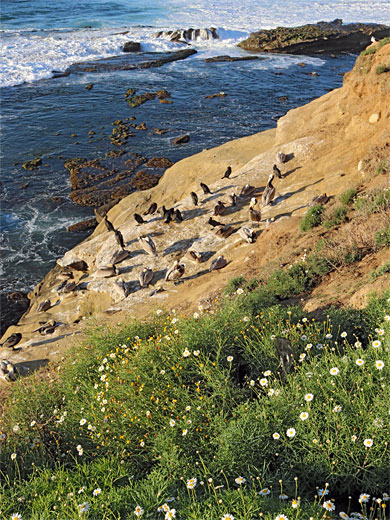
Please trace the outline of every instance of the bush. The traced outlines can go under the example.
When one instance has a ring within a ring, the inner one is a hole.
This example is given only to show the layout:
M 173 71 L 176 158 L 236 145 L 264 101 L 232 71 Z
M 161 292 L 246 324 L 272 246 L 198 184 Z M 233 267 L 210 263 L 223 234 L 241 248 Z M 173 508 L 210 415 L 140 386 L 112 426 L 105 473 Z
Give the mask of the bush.
M 348 208 L 344 206 L 339 206 L 334 209 L 328 212 L 327 213 L 322 223 L 323 226 L 328 229 L 335 227 L 343 223 L 347 219 Z
M 376 74 L 379 75 L 383 73 L 389 72 L 390 70 L 390 66 L 382 65 L 378 65 L 376 69 Z
M 374 281 L 379 277 L 385 274 L 390 273 L 390 262 L 388 262 L 377 268 L 377 270 L 372 271 L 371 276 L 371 281 Z
M 352 203 L 357 194 L 357 190 L 353 188 L 347 190 L 342 194 L 341 194 L 339 198 L 341 203 L 344 205 L 348 205 Z
M 372 55 L 372 54 L 376 53 L 376 51 L 383 47 L 385 45 L 389 43 L 390 43 L 390 37 L 388 37 L 381 39 L 375 46 L 371 46 L 366 49 L 360 53 L 360 56 Z
M 300 228 L 303 232 L 307 231 L 312 228 L 321 225 L 322 214 L 324 209 L 323 205 L 315 205 L 309 208 L 305 216 L 300 222 Z
M 375 242 L 378 248 L 384 247 L 390 245 L 390 227 L 386 227 L 386 228 L 380 230 L 375 233 Z
M 386 189 L 376 189 L 368 193 L 357 198 L 354 205 L 355 210 L 365 215 L 378 212 L 383 211 L 390 209 L 390 190 L 385 188 Z

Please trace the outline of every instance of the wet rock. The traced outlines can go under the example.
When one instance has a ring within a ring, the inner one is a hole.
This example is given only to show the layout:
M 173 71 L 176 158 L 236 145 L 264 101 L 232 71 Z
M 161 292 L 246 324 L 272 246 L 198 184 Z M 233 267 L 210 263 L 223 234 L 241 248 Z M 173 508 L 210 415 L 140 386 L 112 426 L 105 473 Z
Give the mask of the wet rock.
M 224 92 L 220 92 L 218 93 L 205 96 L 206 99 L 212 99 L 217 97 L 221 98 L 226 97 L 227 94 Z
M 147 130 L 146 124 L 144 121 L 143 123 L 139 123 L 141 124 L 135 126 L 135 129 L 138 130 Z
M 277 98 L 279 101 L 283 102 L 288 101 L 288 96 L 281 96 Z
M 71 225 L 67 227 L 67 232 L 83 232 L 87 230 L 95 228 L 97 225 L 97 221 L 95 217 L 93 218 L 87 219 L 77 223 Z
M 107 158 L 111 157 L 112 158 L 117 158 L 121 156 L 126 153 L 124 150 L 113 150 L 109 152 L 106 152 L 105 157 Z
M 299 62 L 298 65 L 302 67 L 306 67 L 306 64 L 303 62 Z
M 151 168 L 163 168 L 165 169 L 170 167 L 174 164 L 170 159 L 163 157 L 152 157 L 145 165 L 146 167 Z
M 222 56 L 217 56 L 205 59 L 204 61 L 207 63 L 222 62 L 227 62 L 246 61 L 256 60 L 261 59 L 257 56 L 244 56 L 234 57 L 227 55 L 220 55 Z
M 180 136 L 173 139 L 172 140 L 172 144 L 183 144 L 189 142 L 190 138 L 191 137 L 187 134 Z
M 162 129 L 156 128 L 154 129 L 153 129 L 155 133 L 159 135 L 163 135 L 163 134 L 167 133 L 167 129 Z
M 22 166 L 23 169 L 28 170 L 34 170 L 38 168 L 42 163 L 42 159 L 38 157 L 36 158 L 25 162 Z
M 150 173 L 145 171 L 138 171 L 135 176 L 131 179 L 130 184 L 136 189 L 141 190 L 145 190 L 157 185 L 160 177 L 155 174 Z
M 127 41 L 129 42 L 125 42 L 123 46 L 123 52 L 138 52 L 141 50 L 141 46 L 139 42 L 131 41 Z
M 358 52 L 370 45 L 372 36 L 378 39 L 388 36 L 389 27 L 385 25 L 360 23 L 343 25 L 341 19 L 337 19 L 332 22 L 319 22 L 315 24 L 309 24 L 297 27 L 280 27 L 269 30 L 262 30 L 252 33 L 249 38 L 239 43 L 239 47 L 249 51 L 266 52 L 277 52 L 295 54 L 328 53 L 343 52 Z
M 25 189 L 30 185 L 30 181 L 27 182 L 20 186 L 20 189 Z
M 159 99 L 160 104 L 172 104 L 173 102 L 172 100 L 168 99 Z
M 126 98 L 128 103 L 130 107 L 135 108 L 139 106 L 147 101 L 155 99 L 156 95 L 155 93 L 144 93 L 146 94 L 135 95 Z
M 171 95 L 167 90 L 163 89 L 156 91 L 156 94 L 159 99 L 163 99 L 171 97 Z
M 54 79 L 58 78 L 65 77 L 69 76 L 70 72 L 71 71 L 59 71 L 53 70 L 52 73 L 52 78 Z
M 96 132 L 92 130 L 91 129 L 88 133 L 88 135 L 90 135 L 91 136 L 96 134 Z
M 86 90 L 90 90 L 92 89 L 94 85 L 93 83 L 90 83 L 86 85 L 85 88 Z
M 65 199 L 63 197 L 59 196 L 53 196 L 49 198 L 51 199 L 50 200 L 58 204 L 65 202 Z

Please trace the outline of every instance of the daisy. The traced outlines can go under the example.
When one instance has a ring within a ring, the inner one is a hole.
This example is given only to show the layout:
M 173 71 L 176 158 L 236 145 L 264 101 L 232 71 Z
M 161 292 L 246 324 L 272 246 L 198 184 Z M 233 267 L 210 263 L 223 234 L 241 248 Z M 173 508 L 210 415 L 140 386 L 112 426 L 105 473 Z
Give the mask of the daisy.
M 375 340 L 374 342 L 373 340 L 372 346 L 375 348 L 379 348 L 381 346 L 381 342 L 379 340 Z
M 276 432 L 273 434 L 273 439 L 278 440 L 280 438 L 280 434 Z
M 237 289 L 236 294 L 238 294 L 239 295 L 244 293 L 244 290 L 242 288 L 238 288 L 240 289 Z
M 84 503 L 78 505 L 79 511 L 81 513 L 88 511 L 90 508 L 90 506 L 88 502 L 84 502 Z
M 17 456 L 17 454 L 16 453 L 12 453 L 11 456 L 11 460 L 15 460 Z
M 271 490 L 269 488 L 266 488 L 262 489 L 259 493 L 260 496 L 266 496 L 270 494 Z
M 302 412 L 299 417 L 300 417 L 301 420 L 304 421 L 308 419 L 309 415 L 307 412 Z
M 363 443 L 364 443 L 364 446 L 368 448 L 373 446 L 373 440 L 369 438 L 367 439 L 365 439 Z
M 183 353 L 183 357 L 189 357 L 191 354 L 191 352 L 186 348 Z
M 187 480 L 187 487 L 188 489 L 192 489 L 196 486 L 197 482 L 197 479 L 196 478 L 192 478 L 192 479 Z
M 13 432 L 15 432 L 15 433 L 19 431 L 20 428 L 19 425 L 14 425 L 13 428 Z
M 340 512 L 339 515 L 341 519 L 345 520 L 349 520 L 349 516 L 344 512 Z
M 183 429 L 182 432 L 182 436 L 186 436 L 188 432 L 188 430 L 187 429 Z
M 198 319 L 199 317 L 199 315 L 196 311 L 195 313 L 194 311 L 193 316 L 194 319 Z
M 293 428 L 291 428 L 286 431 L 286 433 L 287 437 L 292 438 L 296 435 L 296 430 Z
M 288 498 L 289 497 L 285 494 L 281 494 L 280 496 L 279 494 L 279 499 L 282 500 L 287 500 Z
M 383 495 L 383 501 L 387 501 L 390 500 L 390 496 L 389 494 L 384 492 Z
M 384 362 L 381 360 L 377 360 L 375 363 L 375 365 L 378 370 L 382 370 L 384 367 Z
M 254 380 L 250 380 L 249 385 L 251 386 L 255 386 L 255 381 Z
M 230 514 L 227 514 L 223 515 L 223 517 L 221 517 L 221 520 L 235 520 L 234 516 Z
M 170 510 L 166 512 L 165 519 L 165 520 L 169 520 L 176 517 L 176 510 L 174 509 L 170 509 Z
M 34 427 L 36 425 L 36 421 L 34 419 L 30 424 L 31 427 Z
M 93 491 L 93 495 L 95 496 L 99 496 L 97 495 L 101 494 L 102 491 L 101 488 L 97 488 Z
M 144 511 L 143 507 L 142 509 L 139 505 L 137 505 L 134 511 L 135 516 L 139 517 L 143 515 Z
M 268 385 L 268 380 L 266 378 L 262 378 L 261 380 L 260 378 L 260 385 L 264 387 Z
M 337 413 L 341 412 L 342 408 L 340 405 L 336 405 L 333 409 L 333 411 Z
M 18 513 L 15 513 L 11 515 L 11 520 L 22 520 L 22 515 Z
M 264 376 L 267 377 L 268 377 L 272 374 L 271 370 L 268 370 L 264 372 Z
M 370 497 L 370 495 L 365 493 L 362 493 L 359 498 L 359 502 L 363 503 L 367 503 L 369 501 Z
M 355 365 L 362 366 L 364 365 L 364 360 L 360 358 L 358 359 L 357 359 L 355 363 L 357 364 Z
M 346 333 L 345 331 L 341 333 L 341 337 L 343 338 L 347 337 L 347 331 Z
M 325 339 L 331 339 L 332 338 L 332 334 L 328 333 L 328 335 L 327 333 L 325 337 L 327 338 Z
M 279 514 L 281 515 L 277 515 L 275 518 L 275 520 L 289 520 L 287 516 L 283 514 Z
M 308 320 L 305 316 L 303 319 L 302 317 L 302 322 L 304 322 L 304 323 L 308 321 Z
M 306 341 L 307 340 L 307 336 L 306 335 L 302 335 L 301 338 L 302 341 Z
M 233 356 L 228 356 L 227 359 L 228 362 L 232 362 L 233 360 Z
M 194 351 L 193 352 L 194 357 L 195 356 L 199 356 L 200 352 L 200 350 L 196 350 Z
M 351 437 L 351 441 L 354 442 L 356 441 L 357 437 L 356 435 L 352 435 Z
M 171 419 L 169 423 L 170 426 L 173 427 L 174 427 L 176 423 L 174 419 Z
M 299 507 L 300 503 L 300 501 L 296 499 L 293 499 L 291 503 L 291 507 L 295 509 Z
M 236 478 L 235 481 L 236 483 L 240 485 L 245 483 L 246 481 L 247 480 L 243 477 L 240 476 Z
M 360 348 L 362 345 L 360 341 L 356 341 L 354 344 L 354 345 L 356 348 Z
M 243 319 L 244 322 L 249 322 L 250 320 L 250 318 L 248 316 L 244 316 Z
M 334 367 L 330 369 L 330 374 L 333 375 L 337 375 L 339 373 L 339 369 L 336 367 Z
M 313 400 L 314 396 L 313 394 L 309 393 L 305 395 L 304 398 L 306 402 L 311 402 Z
M 324 502 L 323 507 L 324 508 L 328 511 L 332 511 L 335 510 L 335 505 L 329 500 Z
M 319 497 L 323 497 L 329 494 L 329 490 L 327 489 L 319 489 L 318 491 L 318 495 Z

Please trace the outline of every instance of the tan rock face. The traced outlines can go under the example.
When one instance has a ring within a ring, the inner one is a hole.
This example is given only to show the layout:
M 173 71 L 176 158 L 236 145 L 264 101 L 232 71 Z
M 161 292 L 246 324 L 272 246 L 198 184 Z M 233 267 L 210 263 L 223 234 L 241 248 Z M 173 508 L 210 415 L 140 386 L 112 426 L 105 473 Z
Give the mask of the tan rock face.
M 169 168 L 157 186 L 145 191 L 132 193 L 108 211 L 108 218 L 123 236 L 127 257 L 116 265 L 117 272 L 111 277 L 95 277 L 94 272 L 110 265 L 119 248 L 114 235 L 100 222 L 93 234 L 58 260 L 58 264 L 29 295 L 32 304 L 17 326 L 10 327 L 2 340 L 14 332 L 22 332 L 21 350 L 9 356 L 11 363 L 55 358 L 70 341 L 71 335 L 83 330 L 86 317 L 93 316 L 100 324 L 105 320 L 121 320 L 133 316 L 141 317 L 160 307 L 181 309 L 185 312 L 194 311 L 201 302 L 211 302 L 220 289 L 233 277 L 242 274 L 250 278 L 269 265 L 278 265 L 278 260 L 298 248 L 304 248 L 309 238 L 299 233 L 299 222 L 312 198 L 324 192 L 333 198 L 362 180 L 357 164 L 364 166 L 367 153 L 375 148 L 385 150 L 390 137 L 390 83 L 385 74 L 377 75 L 375 70 L 378 65 L 390 61 L 390 45 L 386 45 L 374 54 L 359 58 L 354 69 L 346 75 L 344 86 L 303 107 L 292 110 L 279 120 L 277 128 L 230 142 L 187 158 Z M 238 232 L 242 226 L 253 227 L 248 210 L 252 196 L 260 202 L 278 151 L 287 155 L 287 162 L 279 165 L 283 179 L 274 178 L 276 191 L 273 204 L 261 209 L 262 219 L 256 230 L 256 243 L 247 243 Z M 137 225 L 133 213 L 143 214 L 152 203 L 180 210 L 184 221 L 166 224 L 160 214 L 145 216 L 146 224 Z M 178 285 L 164 280 L 167 269 L 189 249 L 202 254 L 203 262 L 197 263 L 184 258 L 185 272 Z M 76 260 L 85 260 L 89 271 L 74 273 L 75 289 L 65 294 L 58 291 L 61 281 L 57 278 L 67 265 Z M 38 304 L 47 299 L 56 303 L 45 312 L 45 320 L 51 319 L 65 324 L 44 340 L 34 332 L 43 316 L 37 312 Z M 227 208 L 224 214 L 215 218 L 225 225 L 232 226 L 233 232 L 226 238 L 220 237 L 208 222 L 218 201 L 223 201 Z M 149 235 L 157 247 L 158 256 L 147 255 L 137 238 Z M 236 206 L 232 207 L 229 195 L 239 192 L 245 184 L 253 185 L 256 191 L 248 197 L 239 197 Z M 152 269 L 153 278 L 149 287 L 140 287 L 139 275 L 144 267 Z M 222 269 L 209 273 L 210 262 L 222 255 L 229 263 Z M 210 186 L 211 194 L 205 195 L 200 187 L 200 181 Z M 228 165 L 233 172 L 228 179 L 221 179 Z M 195 207 L 190 192 L 196 192 L 200 203 Z M 368 122 L 373 114 L 380 115 L 375 124 Z M 342 282 L 338 280 L 336 285 L 339 290 Z M 160 289 L 152 296 L 151 291 Z

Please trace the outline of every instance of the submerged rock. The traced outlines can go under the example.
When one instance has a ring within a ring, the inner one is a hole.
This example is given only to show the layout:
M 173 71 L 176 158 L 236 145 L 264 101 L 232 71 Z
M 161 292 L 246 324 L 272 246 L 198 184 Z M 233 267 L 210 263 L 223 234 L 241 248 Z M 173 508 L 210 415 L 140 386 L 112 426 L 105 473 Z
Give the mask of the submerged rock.
M 67 232 L 82 232 L 87 230 L 92 229 L 97 226 L 97 221 L 95 217 L 93 218 L 87 219 L 77 223 L 71 225 L 67 227 Z
M 227 55 L 220 55 L 222 56 L 217 56 L 205 59 L 204 61 L 207 63 L 222 62 L 228 62 L 245 61 L 256 60 L 261 59 L 257 56 L 242 56 L 234 57 Z
M 123 46 L 123 52 L 139 52 L 141 49 L 141 45 L 139 42 L 131 41 L 127 41 Z
M 190 138 L 191 137 L 187 134 L 180 136 L 173 139 L 172 138 L 172 143 L 175 144 L 183 144 L 189 142 Z
M 33 170 L 37 169 L 41 164 L 42 166 L 42 158 L 41 160 L 40 156 L 29 161 L 27 161 L 22 165 L 23 169 L 28 170 Z

